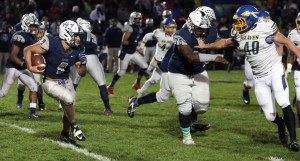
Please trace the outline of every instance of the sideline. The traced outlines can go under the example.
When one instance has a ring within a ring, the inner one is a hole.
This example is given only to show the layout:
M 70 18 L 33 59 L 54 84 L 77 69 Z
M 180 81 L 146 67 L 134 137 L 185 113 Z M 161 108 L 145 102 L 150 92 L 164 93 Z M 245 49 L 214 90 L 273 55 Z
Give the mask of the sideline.
M 83 148 L 79 148 L 71 144 L 68 144 L 63 142 L 57 141 L 47 138 L 43 138 L 43 140 L 48 141 L 49 141 L 60 146 L 61 147 L 70 149 L 78 153 L 80 153 L 86 155 L 86 156 L 91 157 L 97 160 L 104 161 L 113 161 L 113 160 L 109 158 L 102 155 L 96 154 L 88 151 L 87 149 Z M 19 130 L 23 131 L 29 134 L 35 134 L 36 132 L 32 129 L 18 126 L 18 125 L 6 123 L 4 122 L 0 122 L 0 126 L 1 125 L 18 129 Z

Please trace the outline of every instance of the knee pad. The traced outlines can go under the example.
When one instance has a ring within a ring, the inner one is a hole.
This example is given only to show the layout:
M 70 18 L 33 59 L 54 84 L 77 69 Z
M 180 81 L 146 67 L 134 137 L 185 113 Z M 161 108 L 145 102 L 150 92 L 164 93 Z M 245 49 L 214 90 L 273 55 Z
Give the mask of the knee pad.
M 264 112 L 265 116 L 266 119 L 271 122 L 275 120 L 276 114 L 276 112 L 274 116 L 273 113 L 270 113 Z
M 126 72 L 126 70 L 124 70 L 120 69 L 117 73 L 119 76 L 123 76 Z
M 74 101 L 73 96 L 69 95 L 65 95 L 62 101 L 63 101 L 65 105 L 70 105 L 74 103 Z
M 171 94 L 172 93 L 166 92 L 162 92 L 160 89 L 160 91 L 156 93 L 156 96 L 157 102 L 164 102 L 168 101 Z
M 21 83 L 18 83 L 17 86 L 18 89 L 21 90 L 25 90 L 25 85 Z

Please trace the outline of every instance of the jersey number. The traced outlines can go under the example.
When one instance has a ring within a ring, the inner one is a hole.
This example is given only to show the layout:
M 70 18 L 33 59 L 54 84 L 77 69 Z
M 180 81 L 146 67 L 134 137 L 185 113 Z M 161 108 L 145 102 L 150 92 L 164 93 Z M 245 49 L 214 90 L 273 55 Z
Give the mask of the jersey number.
M 246 42 L 244 48 L 245 53 L 248 55 L 256 55 L 258 53 L 259 49 L 259 41 L 252 41 L 252 43 L 250 42 Z
M 61 64 L 57 67 L 57 71 L 56 74 L 63 74 L 61 73 L 65 72 L 65 68 L 69 65 L 68 64 L 67 62 L 61 62 Z

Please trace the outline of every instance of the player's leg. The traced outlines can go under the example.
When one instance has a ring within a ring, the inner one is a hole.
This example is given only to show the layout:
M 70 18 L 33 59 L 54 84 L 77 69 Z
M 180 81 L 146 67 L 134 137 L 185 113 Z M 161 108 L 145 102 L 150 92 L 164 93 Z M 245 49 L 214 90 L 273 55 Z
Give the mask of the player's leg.
M 132 55 L 132 59 L 131 60 L 137 64 L 140 68 L 140 70 L 139 70 L 137 78 L 135 82 L 132 86 L 135 90 L 140 89 L 140 83 L 141 79 L 143 76 L 148 67 L 148 65 L 145 61 L 142 55 L 137 52 L 136 52 Z
M 275 75 L 274 75 L 271 80 L 272 80 L 272 90 L 274 93 L 275 98 L 277 102 L 282 109 L 284 117 L 284 121 L 287 128 L 289 132 L 290 140 L 289 148 L 294 151 L 299 151 L 299 145 L 297 141 L 296 131 L 295 118 L 294 113 L 291 107 L 289 99 L 289 89 L 287 81 L 284 74 L 283 67 L 281 68 L 277 68 L 279 69 L 275 71 L 279 73 Z
M 276 106 L 274 106 L 273 100 L 272 96 L 271 81 L 270 82 L 271 77 L 265 77 L 263 78 L 256 78 L 255 81 L 255 95 L 258 103 L 264 113 L 266 119 L 271 122 L 277 125 L 278 131 L 278 135 L 281 142 L 281 143 L 286 144 L 287 142 L 287 135 L 285 126 L 284 121 L 279 115 L 276 111 Z M 275 98 L 276 100 L 276 93 L 274 93 Z
M 30 114 L 29 118 L 37 118 L 39 117 L 36 112 L 37 100 L 38 85 L 34 79 L 34 77 L 32 73 L 30 71 L 26 70 L 21 70 L 23 71 L 17 71 L 18 75 L 18 79 L 25 85 L 27 86 L 30 92 L 29 91 L 30 110 Z
M 244 70 L 246 79 L 243 83 L 243 89 L 242 87 L 243 91 L 242 92 L 243 96 L 243 100 L 245 104 L 249 104 L 250 102 L 250 95 L 249 91 L 252 87 L 254 84 L 253 75 L 251 67 L 249 62 L 245 59 L 245 64 L 244 68 L 245 68 Z
M 119 60 L 118 56 L 119 52 L 119 48 L 113 48 L 113 63 L 114 61 L 113 66 L 113 72 L 116 73 L 119 68 Z
M 300 71 L 296 70 L 294 72 L 294 83 L 296 91 L 296 106 L 298 121 L 298 128 L 300 128 Z
M 187 76 L 181 74 L 173 73 L 168 73 L 169 75 L 169 84 L 170 88 L 178 106 L 179 116 L 179 121 L 182 133 L 183 133 L 183 143 L 188 145 L 195 144 L 191 136 L 190 130 L 191 120 L 190 113 L 191 115 L 192 107 L 192 88 L 189 86 L 191 85 L 193 81 Z
M 108 48 L 108 52 L 107 56 L 108 54 L 107 66 L 106 70 L 109 72 L 112 72 L 113 70 L 113 49 L 112 48 Z
M 192 132 L 201 131 L 205 131 L 209 129 L 210 127 L 210 125 L 208 124 L 202 123 L 198 121 L 198 114 L 203 114 L 207 111 L 209 103 L 210 98 L 210 94 L 209 81 L 208 75 L 206 71 L 203 71 L 202 73 L 195 75 L 194 76 L 194 84 L 192 87 L 192 95 L 193 109 L 191 115 L 192 122 L 191 129 Z
M 40 110 L 46 110 L 45 105 L 43 101 L 43 91 L 40 78 L 41 76 L 40 74 L 34 73 L 33 72 L 34 80 L 37 82 L 38 86 L 38 91 L 37 95 L 38 99 L 38 105 Z
M 18 75 L 16 74 L 17 70 L 14 68 L 5 68 L 5 73 L 3 77 L 2 84 L 0 90 L 0 98 L 1 98 L 7 95 L 8 92 L 10 88 L 13 84 L 16 79 L 17 79 Z
M 108 89 L 108 93 L 111 95 L 115 94 L 114 93 L 113 91 L 115 83 L 119 80 L 119 78 L 125 74 L 129 63 L 132 57 L 132 55 L 131 54 L 121 53 L 120 52 L 119 61 L 119 68 L 116 74 L 114 75 L 112 80 L 107 89 Z
M 21 108 L 22 107 L 23 97 L 24 99 L 25 86 L 18 78 L 17 89 L 17 102 L 16 104 L 17 108 Z
M 75 106 L 74 108 L 75 100 L 75 91 L 71 80 L 60 80 L 58 81 L 46 80 L 43 84 L 43 86 L 45 93 L 51 97 L 56 99 L 60 101 L 62 104 L 63 109 L 64 113 L 63 120 L 63 129 L 64 133 L 69 133 L 70 126 L 73 134 L 76 139 L 80 141 L 84 141 L 85 137 L 81 130 L 79 128 L 76 122 L 75 115 Z M 66 121 L 65 117 L 66 117 L 68 121 Z
M 91 76 L 97 84 L 100 92 L 100 95 L 105 107 L 104 109 L 104 113 L 107 114 L 108 114 L 112 113 L 111 106 L 110 107 L 108 92 L 106 86 L 105 74 L 104 73 L 103 67 L 97 58 L 97 56 L 95 55 L 87 55 L 87 62 L 88 60 L 87 66 L 87 70 Z
M 159 66 L 155 67 L 150 78 L 146 81 L 142 87 L 142 88 L 137 90 L 138 96 L 139 97 L 141 97 L 151 85 L 155 84 L 159 81 L 161 77 L 161 73 L 162 73 L 160 69 L 157 67 Z

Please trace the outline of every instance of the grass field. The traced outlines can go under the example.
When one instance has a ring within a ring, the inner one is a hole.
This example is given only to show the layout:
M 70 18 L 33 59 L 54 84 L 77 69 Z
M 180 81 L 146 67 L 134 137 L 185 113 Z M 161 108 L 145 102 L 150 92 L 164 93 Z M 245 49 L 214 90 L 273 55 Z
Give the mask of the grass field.
M 265 119 L 258 106 L 252 89 L 251 93 L 251 105 L 244 105 L 241 98 L 241 90 L 244 77 L 242 70 L 236 70 L 229 73 L 225 71 L 209 71 L 211 94 L 211 101 L 208 112 L 200 116 L 202 121 L 212 125 L 211 129 L 202 133 L 194 133 L 193 138 L 197 145 L 192 146 L 182 145 L 181 134 L 178 121 L 178 113 L 174 98 L 170 99 L 168 103 L 157 103 L 140 106 L 136 112 L 134 118 L 129 118 L 126 113 L 127 107 L 127 96 L 136 95 L 131 86 L 135 79 L 136 73 L 124 75 L 115 86 L 115 96 L 111 96 L 110 100 L 114 114 L 107 116 L 103 114 L 103 104 L 100 98 L 98 88 L 89 75 L 83 79 L 77 90 L 77 96 L 76 115 L 78 124 L 87 137 L 86 142 L 80 142 L 78 147 L 59 142 L 59 134 L 62 126 L 61 121 L 62 112 L 57 110 L 58 102 L 44 95 L 47 110 L 38 112 L 42 117 L 37 120 L 28 119 L 28 100 L 24 100 L 22 109 L 16 109 L 16 84 L 12 88 L 7 96 L 0 101 L 0 160 L 7 161 L 19 160 L 30 161 L 41 160 L 55 161 L 59 160 L 66 161 L 73 160 L 77 161 L 100 160 L 141 161 L 257 161 L 269 160 L 274 161 L 300 161 L 300 152 L 290 152 L 287 147 L 281 145 L 277 135 L 277 127 Z M 291 74 L 289 78 L 290 92 L 290 100 L 294 95 L 294 89 Z M 155 85 L 147 91 L 157 91 L 159 85 Z M 111 81 L 113 74 L 107 74 L 107 82 Z M 300 140 L 300 131 L 298 127 L 298 140 Z M 278 107 L 278 111 L 282 116 L 282 112 Z M 25 97 L 29 95 L 27 89 Z

